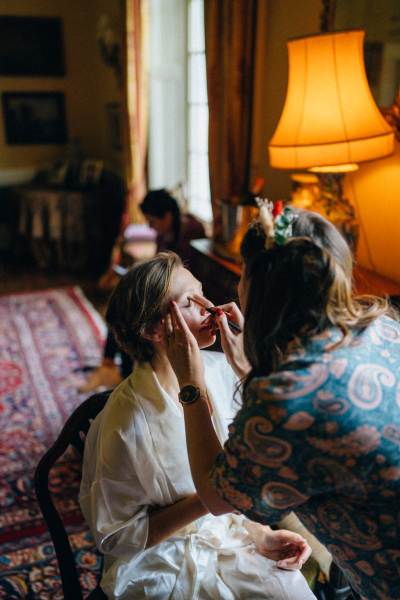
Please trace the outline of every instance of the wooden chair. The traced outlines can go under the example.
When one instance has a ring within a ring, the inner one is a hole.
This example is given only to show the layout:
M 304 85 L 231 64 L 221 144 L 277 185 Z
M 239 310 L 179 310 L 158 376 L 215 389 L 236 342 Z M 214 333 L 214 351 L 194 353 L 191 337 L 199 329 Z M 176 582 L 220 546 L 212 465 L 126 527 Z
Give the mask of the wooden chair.
M 68 419 L 58 437 L 52 446 L 41 459 L 35 471 L 34 485 L 39 505 L 53 541 L 60 571 L 65 600 L 83 600 L 83 596 L 74 557 L 64 524 L 52 500 L 49 488 L 49 472 L 56 462 L 71 444 L 83 458 L 84 441 L 91 422 L 104 407 L 111 391 L 106 391 L 93 395 L 84 401 L 72 414 Z M 98 584 L 86 600 L 106 600 L 106 596 Z

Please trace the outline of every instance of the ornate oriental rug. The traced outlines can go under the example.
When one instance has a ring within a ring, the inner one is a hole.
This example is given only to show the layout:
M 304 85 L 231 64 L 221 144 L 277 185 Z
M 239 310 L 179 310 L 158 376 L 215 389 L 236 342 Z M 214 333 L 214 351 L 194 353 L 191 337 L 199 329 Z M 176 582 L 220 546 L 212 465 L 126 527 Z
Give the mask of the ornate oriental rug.
M 82 366 L 100 362 L 104 335 L 104 326 L 99 315 L 89 303 L 79 288 L 66 288 L 0 297 L 0 598 L 10 600 L 23 598 L 61 600 L 63 596 L 54 549 L 36 501 L 33 485 L 33 473 L 40 458 L 55 438 L 69 415 L 84 398 L 76 392 L 79 378 L 76 374 Z M 81 574 L 82 588 L 90 591 L 95 585 L 100 565 L 94 549 L 94 544 L 81 515 L 77 501 L 80 476 L 80 461 L 72 452 L 64 457 L 51 474 L 51 487 L 70 532 L 78 562 L 84 569 Z

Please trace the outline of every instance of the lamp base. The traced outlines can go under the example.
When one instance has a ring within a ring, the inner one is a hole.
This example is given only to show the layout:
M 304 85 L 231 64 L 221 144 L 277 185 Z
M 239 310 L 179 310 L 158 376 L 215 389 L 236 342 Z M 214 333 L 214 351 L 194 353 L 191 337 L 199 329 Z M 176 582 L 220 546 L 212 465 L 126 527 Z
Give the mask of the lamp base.
M 343 185 L 344 173 L 321 173 L 319 172 L 314 174 L 318 177 L 319 189 L 319 196 L 313 195 L 311 201 L 307 207 L 310 210 L 317 212 L 329 220 L 335 225 L 345 238 L 354 254 L 356 250 L 358 238 L 358 223 L 353 206 L 348 199 L 343 196 Z M 297 205 L 296 200 L 292 204 Z

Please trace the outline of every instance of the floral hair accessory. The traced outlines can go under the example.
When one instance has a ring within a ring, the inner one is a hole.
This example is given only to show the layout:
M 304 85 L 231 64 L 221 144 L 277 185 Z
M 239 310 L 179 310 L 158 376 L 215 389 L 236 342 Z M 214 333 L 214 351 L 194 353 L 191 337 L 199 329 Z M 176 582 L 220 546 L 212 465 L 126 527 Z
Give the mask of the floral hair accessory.
M 294 218 L 293 210 L 289 207 L 283 208 L 282 201 L 278 201 L 274 204 L 266 199 L 256 198 L 255 200 L 260 212 L 259 219 L 266 237 L 265 248 L 270 249 L 275 244 L 280 246 L 285 244 L 289 238 L 293 235 L 292 225 Z

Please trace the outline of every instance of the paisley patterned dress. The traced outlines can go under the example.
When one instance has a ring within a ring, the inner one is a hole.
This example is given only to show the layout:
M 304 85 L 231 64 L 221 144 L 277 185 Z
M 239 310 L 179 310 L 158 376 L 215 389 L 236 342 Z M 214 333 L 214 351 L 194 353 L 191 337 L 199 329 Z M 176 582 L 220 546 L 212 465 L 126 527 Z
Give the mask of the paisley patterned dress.
M 333 329 L 311 339 L 296 342 L 278 371 L 267 377 L 254 378 L 248 386 L 243 406 L 230 427 L 230 436 L 214 467 L 213 478 L 217 490 L 225 500 L 252 519 L 265 523 L 277 522 L 287 511 L 294 510 L 304 523 L 328 549 L 356 591 L 369 600 L 395 600 L 400 598 L 400 324 L 384 315 L 363 331 L 353 335 L 350 345 L 329 350 L 329 346 L 340 338 L 339 332 Z

